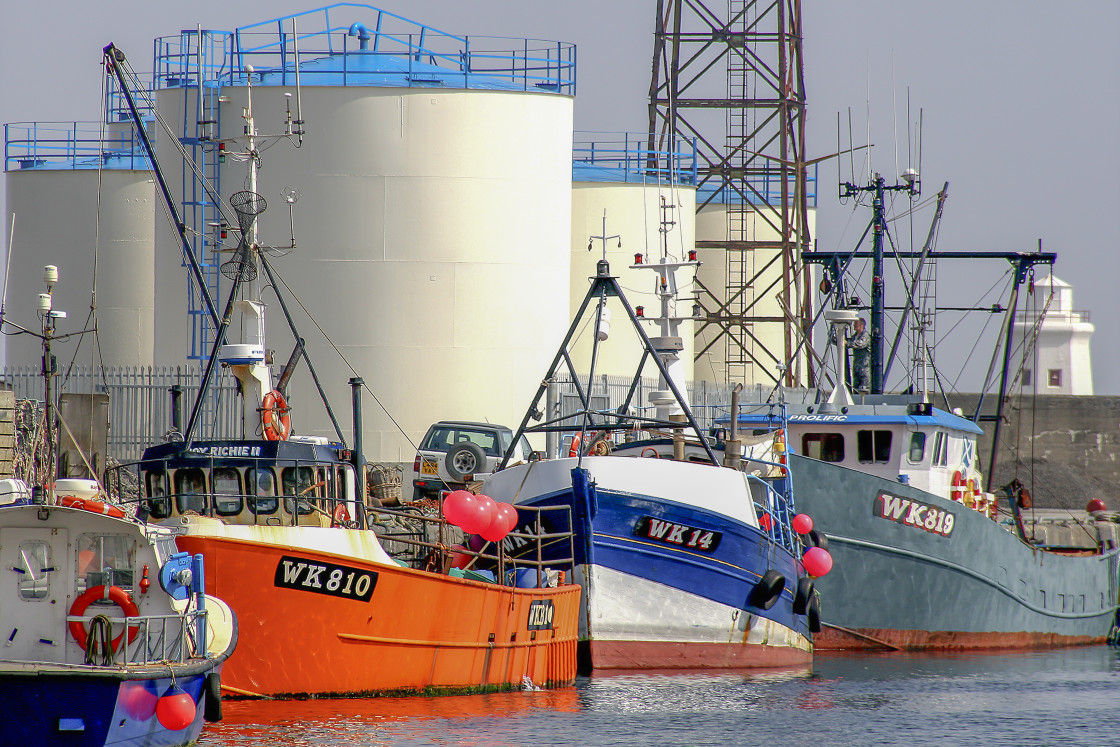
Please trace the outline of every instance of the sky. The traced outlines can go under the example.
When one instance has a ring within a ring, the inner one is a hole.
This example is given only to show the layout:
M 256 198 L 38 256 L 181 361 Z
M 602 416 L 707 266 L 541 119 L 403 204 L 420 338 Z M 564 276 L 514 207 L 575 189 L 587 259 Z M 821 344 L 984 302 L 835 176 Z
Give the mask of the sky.
M 942 251 L 1033 251 L 1039 247 L 1058 254 L 1055 275 L 1074 285 L 1075 309 L 1088 312 L 1095 328 L 1092 345 L 1095 393 L 1120 395 L 1120 302 L 1115 287 L 1120 274 L 1120 246 L 1114 230 L 1120 186 L 1120 12 L 1117 0 L 1069 0 L 1061 4 L 1026 0 L 945 0 L 923 3 L 890 0 L 806 1 L 802 4 L 807 105 L 806 154 L 812 158 L 836 152 L 839 115 L 842 147 L 847 147 L 849 116 L 855 145 L 873 143 L 870 168 L 892 182 L 907 164 L 908 121 L 921 121 L 923 197 L 932 197 L 947 180 L 951 185 L 935 248 Z M 128 54 L 136 71 L 149 71 L 153 39 L 198 26 L 225 30 L 321 6 L 307 0 L 196 0 L 186 3 L 157 0 L 43 0 L 20 3 L 4 0 L 0 50 L 0 122 L 96 120 L 100 116 L 101 48 L 111 41 Z M 578 46 L 577 130 L 634 131 L 646 129 L 655 0 L 552 0 L 385 0 L 379 7 L 453 34 L 519 37 L 572 42 Z M 826 161 L 821 166 L 815 243 L 821 250 L 851 249 L 871 217 L 865 207 L 839 203 L 836 188 L 838 181 L 866 182 L 870 172 L 862 154 L 853 161 Z M 994 262 L 990 269 L 970 265 L 939 268 L 939 293 L 976 298 L 999 280 L 1006 267 Z M 966 332 L 977 322 L 939 324 L 939 360 L 967 360 L 987 362 L 991 343 Z M 892 224 L 901 247 L 920 246 L 928 230 L 932 207 Z

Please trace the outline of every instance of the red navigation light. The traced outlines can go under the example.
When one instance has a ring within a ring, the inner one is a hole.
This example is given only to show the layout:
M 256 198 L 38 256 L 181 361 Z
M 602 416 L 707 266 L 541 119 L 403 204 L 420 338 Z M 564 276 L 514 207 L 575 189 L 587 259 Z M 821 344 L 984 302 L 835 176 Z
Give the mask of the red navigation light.
M 642 254 L 637 252 L 634 256 L 634 263 L 637 264 L 642 264 L 643 262 Z
M 640 318 L 645 316 L 644 315 L 644 307 L 642 306 L 637 306 L 635 309 L 635 315 Z
M 688 255 L 688 260 L 691 261 L 696 261 L 697 259 L 697 254 L 696 250 L 692 249 L 694 250 L 689 250 Z

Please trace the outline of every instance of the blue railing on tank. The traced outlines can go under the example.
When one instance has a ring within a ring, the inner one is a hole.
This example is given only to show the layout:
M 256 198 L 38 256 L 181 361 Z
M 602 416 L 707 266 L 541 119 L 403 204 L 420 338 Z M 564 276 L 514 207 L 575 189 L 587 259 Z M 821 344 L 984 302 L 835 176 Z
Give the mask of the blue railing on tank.
M 675 139 L 667 148 L 665 144 L 650 145 L 650 135 L 641 133 L 619 133 L 579 131 L 574 133 L 573 162 L 576 167 L 586 166 L 604 170 L 598 179 L 584 168 L 573 177 L 577 181 L 584 177 L 590 180 L 608 179 L 612 181 L 696 185 L 698 173 L 696 139 Z
M 5 124 L 4 171 L 30 169 L 74 170 L 99 169 L 149 170 L 151 166 L 131 125 L 110 129 L 98 122 L 20 122 Z
M 116 80 L 110 77 L 105 100 L 105 123 L 92 121 L 36 122 L 18 122 L 5 124 L 4 170 L 38 169 L 71 170 L 97 169 L 150 170 L 151 166 L 133 126 L 131 117 Z M 154 121 L 149 94 L 137 91 L 136 102 L 141 118 L 147 123 Z
M 245 83 L 247 66 L 253 66 L 254 83 L 269 85 L 294 85 L 298 62 L 301 86 L 378 85 L 393 87 L 429 87 L 501 89 L 576 94 L 576 50 L 574 44 L 541 40 L 452 35 L 368 5 L 343 3 L 242 27 L 232 32 L 206 31 L 216 52 L 205 56 L 201 69 L 203 83 L 225 85 Z M 195 51 L 184 47 L 182 36 L 157 38 L 155 53 L 155 86 L 162 88 L 197 85 L 200 66 Z
M 776 165 L 771 168 L 767 167 L 753 171 L 747 178 L 745 189 L 741 192 L 718 178 L 712 178 L 698 187 L 697 203 L 735 204 L 744 203 L 758 205 L 780 205 L 782 201 L 782 170 Z M 807 207 L 814 209 L 817 205 L 817 184 L 818 166 L 814 165 L 806 170 L 806 197 Z M 795 176 L 787 173 L 787 193 L 791 198 L 795 191 Z

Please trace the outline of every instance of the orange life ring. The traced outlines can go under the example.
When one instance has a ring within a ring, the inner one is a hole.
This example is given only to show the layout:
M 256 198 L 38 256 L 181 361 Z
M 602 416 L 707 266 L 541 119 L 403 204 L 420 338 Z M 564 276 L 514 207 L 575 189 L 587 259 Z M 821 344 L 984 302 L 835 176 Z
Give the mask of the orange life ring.
M 124 590 L 116 586 L 109 586 L 107 590 L 104 585 L 89 588 L 75 600 L 69 611 L 70 616 L 80 616 L 84 614 L 88 606 L 93 602 L 100 599 L 108 599 L 113 602 L 123 611 L 126 618 L 138 616 L 138 607 Z M 87 649 L 88 635 L 84 623 L 77 621 L 70 621 L 69 626 L 70 632 L 83 650 Z M 134 642 L 139 630 L 139 625 L 126 625 L 129 643 Z M 119 636 L 112 641 L 112 651 L 117 651 L 125 634 L 123 631 Z
M 264 398 L 260 409 L 263 435 L 266 440 L 273 441 L 287 440 L 290 434 L 290 410 L 283 395 L 277 390 L 271 390 Z
M 332 519 L 331 528 L 341 526 L 345 527 L 349 525 L 351 518 L 345 504 L 339 503 L 335 508 L 332 515 Z
M 74 496 L 64 496 L 59 499 L 60 505 L 68 507 L 83 509 L 90 512 L 102 514 L 117 518 L 125 518 L 125 512 L 116 506 L 91 499 L 81 499 Z
M 581 438 L 579 434 L 575 434 L 572 439 L 568 454 L 569 457 L 578 457 L 579 455 L 581 443 Z
M 965 503 L 964 494 L 966 490 L 966 484 L 962 474 L 959 470 L 955 470 L 952 476 L 951 483 L 951 499 L 959 503 Z

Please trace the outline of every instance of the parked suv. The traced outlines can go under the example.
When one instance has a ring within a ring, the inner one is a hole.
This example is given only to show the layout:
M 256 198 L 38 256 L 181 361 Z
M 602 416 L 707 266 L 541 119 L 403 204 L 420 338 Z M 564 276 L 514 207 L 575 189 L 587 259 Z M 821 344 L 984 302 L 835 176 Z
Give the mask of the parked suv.
M 442 421 L 431 426 L 419 445 L 413 468 L 414 501 L 437 496 L 441 490 L 451 490 L 464 488 L 468 479 L 476 473 L 488 473 L 496 469 L 513 439 L 513 431 L 505 426 L 478 422 Z M 534 455 L 526 438 L 522 436 L 512 454 L 510 464 L 527 461 L 540 455 Z

